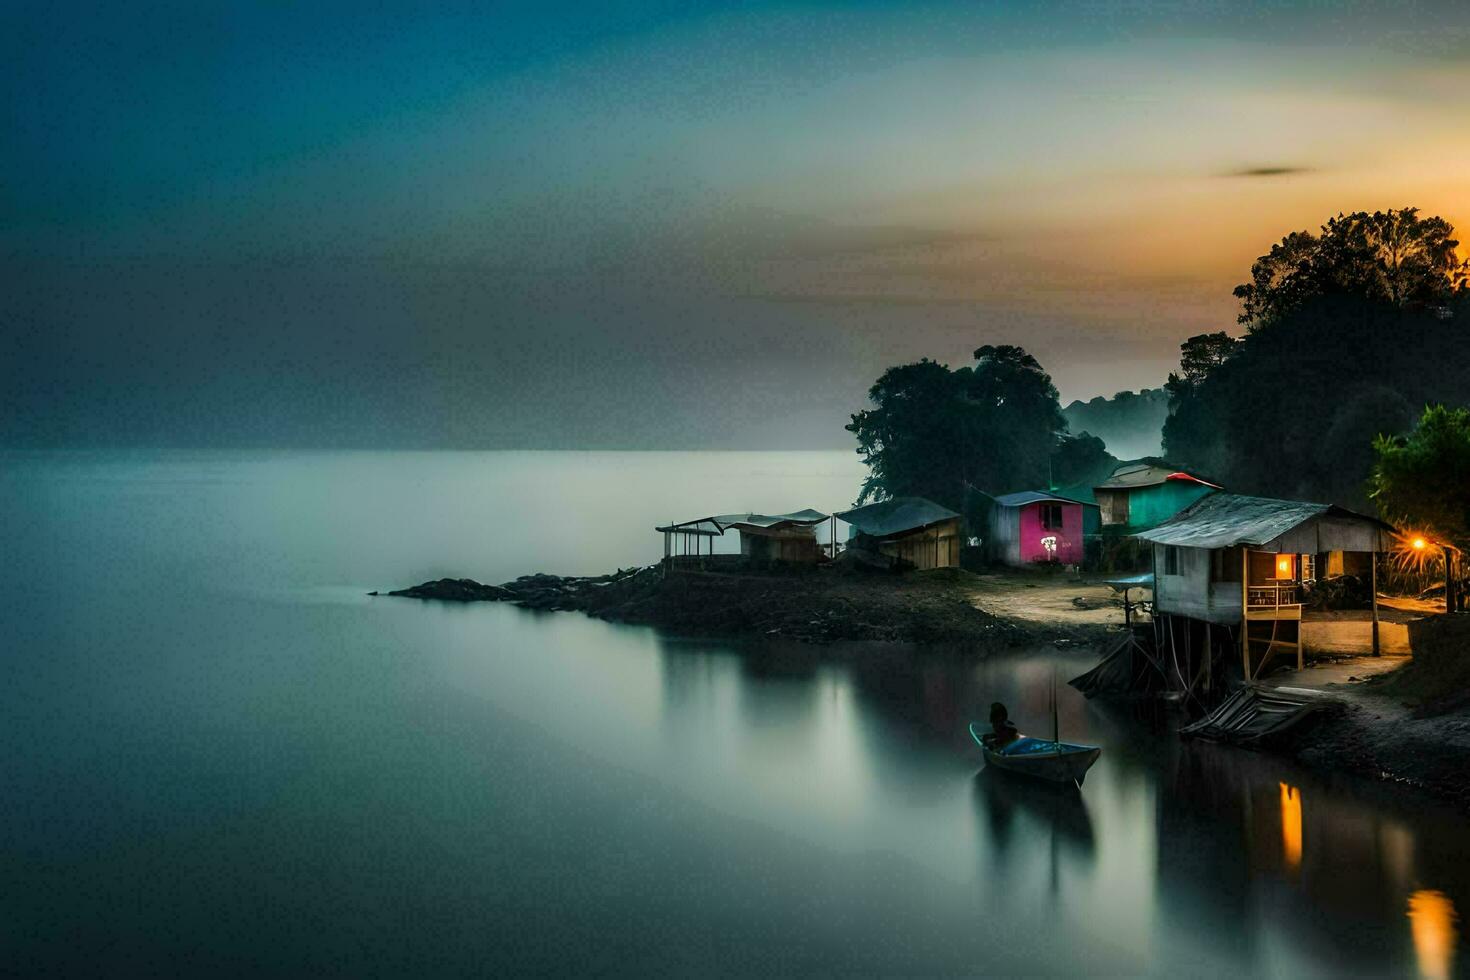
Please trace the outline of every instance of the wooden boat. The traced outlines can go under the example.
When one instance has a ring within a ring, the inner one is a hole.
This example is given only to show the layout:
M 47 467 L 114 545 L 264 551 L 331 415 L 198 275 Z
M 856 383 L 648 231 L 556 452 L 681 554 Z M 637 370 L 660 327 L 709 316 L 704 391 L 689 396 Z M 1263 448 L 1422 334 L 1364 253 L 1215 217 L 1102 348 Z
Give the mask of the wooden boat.
M 999 749 L 986 745 L 978 723 L 970 723 L 970 734 L 982 748 L 987 766 L 1054 782 L 1082 784 L 1087 772 L 1100 756 L 1101 747 L 1034 738 L 1022 736 Z

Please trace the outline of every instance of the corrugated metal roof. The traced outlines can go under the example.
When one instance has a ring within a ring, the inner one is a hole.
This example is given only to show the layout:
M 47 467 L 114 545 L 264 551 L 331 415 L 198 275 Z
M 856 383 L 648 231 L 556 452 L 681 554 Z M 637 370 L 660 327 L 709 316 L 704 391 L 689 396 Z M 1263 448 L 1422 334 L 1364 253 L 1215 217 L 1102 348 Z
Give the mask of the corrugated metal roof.
M 1383 528 L 1389 528 L 1383 521 L 1328 504 L 1246 496 L 1220 492 L 1204 497 L 1177 515 L 1153 528 L 1136 533 L 1137 538 L 1161 544 L 1210 549 L 1241 546 L 1262 546 L 1304 523 L 1325 516 L 1358 520 Z
M 1218 488 L 1217 486 L 1167 464 L 1134 463 L 1120 465 L 1105 482 L 1097 485 L 1096 489 L 1134 489 L 1160 485 L 1171 480 L 1191 481 Z
M 656 527 L 657 531 L 664 532 L 668 531 L 716 536 L 721 535 L 730 528 L 744 526 L 762 529 L 773 529 L 783 527 L 812 526 L 828 519 L 830 515 L 810 509 L 806 509 L 792 513 L 777 515 L 766 515 L 751 513 L 719 515 Z
M 883 537 L 924 528 L 930 525 L 957 518 L 961 515 L 921 497 L 899 497 L 833 515 L 855 528 L 861 533 L 876 537 Z
M 1090 506 L 1097 506 L 1056 492 L 1048 492 L 1028 490 L 999 496 L 993 498 L 997 505 L 1008 507 L 1019 507 L 1038 502 L 1056 502 L 1066 504 L 1082 504 Z

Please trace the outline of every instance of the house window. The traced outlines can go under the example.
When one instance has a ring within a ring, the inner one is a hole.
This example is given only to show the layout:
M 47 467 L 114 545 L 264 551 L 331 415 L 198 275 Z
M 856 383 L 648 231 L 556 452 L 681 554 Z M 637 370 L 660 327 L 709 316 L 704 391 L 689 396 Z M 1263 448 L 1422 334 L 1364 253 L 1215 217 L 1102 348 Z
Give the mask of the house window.
M 1045 530 L 1063 530 L 1062 505 L 1057 503 L 1041 503 L 1040 508 L 1041 527 Z
M 1179 549 L 1175 546 L 1165 546 L 1164 551 L 1164 569 L 1163 571 L 1165 575 L 1179 575 Z

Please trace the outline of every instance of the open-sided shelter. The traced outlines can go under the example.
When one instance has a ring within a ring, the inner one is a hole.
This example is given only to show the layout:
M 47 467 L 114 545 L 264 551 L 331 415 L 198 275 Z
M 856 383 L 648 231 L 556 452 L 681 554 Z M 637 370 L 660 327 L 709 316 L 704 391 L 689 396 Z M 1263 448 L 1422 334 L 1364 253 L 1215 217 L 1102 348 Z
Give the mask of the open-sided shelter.
M 664 536 L 665 561 L 692 556 L 714 556 L 714 539 L 733 529 L 740 534 L 741 557 L 762 561 L 816 562 L 822 554 L 814 533 L 816 526 L 829 519 L 829 515 L 810 509 L 787 514 L 765 515 L 752 513 L 719 515 L 656 527 Z
M 886 557 L 891 560 L 920 569 L 958 566 L 962 544 L 959 514 L 925 498 L 915 497 L 898 497 L 835 514 L 836 518 L 849 524 L 848 548 Z

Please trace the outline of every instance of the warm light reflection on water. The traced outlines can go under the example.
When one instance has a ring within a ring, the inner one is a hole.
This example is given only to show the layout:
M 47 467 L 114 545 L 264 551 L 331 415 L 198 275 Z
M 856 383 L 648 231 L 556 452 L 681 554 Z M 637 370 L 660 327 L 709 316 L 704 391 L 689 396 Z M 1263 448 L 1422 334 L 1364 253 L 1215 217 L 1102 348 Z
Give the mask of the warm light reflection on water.
M 1407 914 L 1410 921 L 1419 974 L 1427 980 L 1438 980 L 1452 976 L 1458 931 L 1456 923 L 1458 916 L 1452 900 L 1439 890 L 1419 890 L 1409 896 Z
M 1302 856 L 1302 803 L 1300 791 L 1284 782 L 1280 783 L 1281 816 L 1283 849 L 1285 866 L 1288 871 L 1294 873 L 1299 870 Z
M 1089 702 L 1064 682 L 1092 664 L 1090 654 L 1043 647 L 992 654 L 896 646 L 828 647 L 679 640 L 578 615 L 365 597 L 366 589 L 454 573 L 500 580 L 528 570 L 607 570 L 658 540 L 645 527 L 731 497 L 752 508 L 842 499 L 836 464 L 805 456 L 693 454 L 317 454 L 15 463 L 0 453 L 0 513 L 9 561 L 0 564 L 0 614 L 29 656 L 0 657 L 0 740 L 9 747 L 0 820 L 9 888 L 0 897 L 7 973 L 88 973 L 108 961 L 163 974 L 187 955 L 194 972 L 371 973 L 875 973 L 944 975 L 1451 976 L 1466 963 L 1454 911 L 1470 902 L 1462 815 L 1357 780 L 1325 780 L 1276 756 L 1175 739 L 1173 717 L 1138 706 Z M 1054 674 L 1061 736 L 1104 747 L 1082 791 L 1055 791 L 985 769 L 965 726 L 1000 699 L 1026 731 L 1048 732 Z M 170 888 L 135 889 L 167 866 Z M 580 522 L 564 536 L 542 532 L 570 515 Z M 414 916 L 438 928 L 403 930 Z

